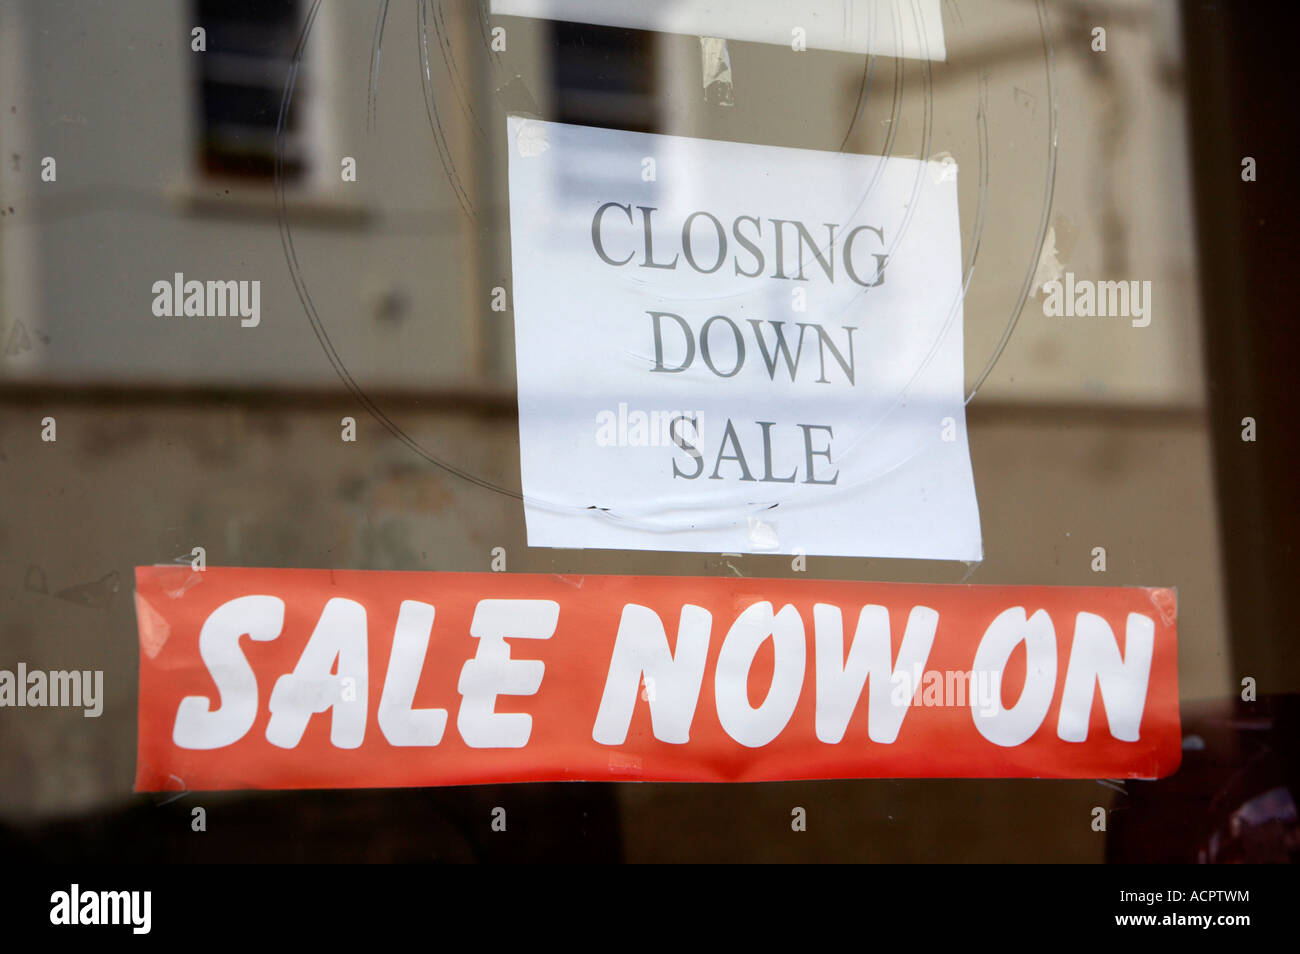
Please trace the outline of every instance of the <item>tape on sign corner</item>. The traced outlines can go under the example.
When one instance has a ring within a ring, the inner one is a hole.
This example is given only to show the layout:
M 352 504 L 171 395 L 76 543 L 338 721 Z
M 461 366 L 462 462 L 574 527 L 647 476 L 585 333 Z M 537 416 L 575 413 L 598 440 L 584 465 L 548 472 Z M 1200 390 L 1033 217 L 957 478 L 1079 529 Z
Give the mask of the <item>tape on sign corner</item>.
M 136 572 L 141 651 L 137 791 L 422 786 L 569 780 L 727 782 L 879 777 L 1116 779 L 1160 778 L 1176 772 L 1181 759 L 1177 674 L 1176 597 L 1172 589 L 1137 587 L 1000 586 L 710 577 L 592 576 L 541 574 L 410 572 L 208 567 L 201 586 L 177 587 L 177 567 L 140 567 Z

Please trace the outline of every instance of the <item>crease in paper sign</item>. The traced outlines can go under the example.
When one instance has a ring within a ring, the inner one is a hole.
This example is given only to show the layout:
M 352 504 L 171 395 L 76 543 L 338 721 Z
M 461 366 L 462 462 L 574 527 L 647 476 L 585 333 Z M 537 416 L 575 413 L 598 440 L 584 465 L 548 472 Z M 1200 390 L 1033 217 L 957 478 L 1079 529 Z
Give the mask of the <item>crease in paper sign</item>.
M 604 494 L 593 503 L 571 495 L 557 498 L 538 495 L 527 488 L 523 499 L 528 513 L 546 512 L 561 517 L 581 516 L 607 523 L 619 533 L 633 532 L 657 540 L 652 548 L 671 550 L 696 548 L 671 541 L 673 534 L 690 536 L 749 528 L 742 548 L 747 552 L 802 552 L 795 543 L 783 548 L 774 524 L 760 518 L 778 511 L 796 518 L 815 505 L 810 501 L 790 498 L 775 500 L 751 499 L 749 484 L 729 496 L 719 495 L 713 487 L 707 494 L 676 487 L 671 494 L 642 494 L 634 499 L 621 494 L 617 482 L 604 486 Z M 840 505 L 851 504 L 855 495 L 871 493 L 877 484 L 908 465 L 932 443 L 925 434 L 912 432 L 900 446 L 898 455 L 890 459 L 870 461 L 860 473 L 841 472 L 835 496 Z M 843 466 L 871 454 L 871 437 L 878 429 L 897 430 L 899 422 L 890 418 L 897 405 L 907 403 L 905 390 L 877 419 L 846 444 L 837 460 Z M 654 364 L 651 358 L 628 351 L 623 352 L 645 366 L 633 370 L 647 370 Z M 974 566 L 984 559 L 982 548 L 967 562 Z M 924 415 L 930 419 L 942 421 L 944 412 L 934 410 Z M 964 430 L 964 422 L 953 418 L 953 428 Z M 917 372 L 925 371 L 924 362 Z
M 688 0 L 652 3 L 641 0 L 491 0 L 491 15 L 550 19 L 640 30 L 772 44 L 792 48 L 800 38 L 808 49 L 940 61 L 947 60 L 940 0 L 805 0 L 797 5 L 785 0 L 715 0 L 706 4 Z

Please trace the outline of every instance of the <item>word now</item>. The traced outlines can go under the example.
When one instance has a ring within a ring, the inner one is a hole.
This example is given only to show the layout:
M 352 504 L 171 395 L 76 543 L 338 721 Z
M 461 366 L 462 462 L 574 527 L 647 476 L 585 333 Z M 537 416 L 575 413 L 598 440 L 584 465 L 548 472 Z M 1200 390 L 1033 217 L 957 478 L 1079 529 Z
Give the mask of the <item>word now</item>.
M 172 771 L 190 787 L 423 784 L 574 778 L 788 778 L 885 774 L 1139 776 L 1173 770 L 1179 751 L 1172 594 L 1165 590 L 917 586 L 799 581 L 255 570 L 209 568 L 190 586 L 175 579 L 185 568 L 138 568 L 142 652 L 139 788 L 163 783 Z M 1001 691 L 961 708 L 913 708 L 914 695 L 890 690 L 910 673 L 927 668 L 991 673 Z

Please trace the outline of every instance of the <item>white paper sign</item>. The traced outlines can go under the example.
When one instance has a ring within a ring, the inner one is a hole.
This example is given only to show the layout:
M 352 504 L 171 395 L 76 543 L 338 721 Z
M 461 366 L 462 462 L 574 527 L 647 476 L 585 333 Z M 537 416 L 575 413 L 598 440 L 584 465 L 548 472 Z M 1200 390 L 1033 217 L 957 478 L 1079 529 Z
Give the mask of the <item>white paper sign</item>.
M 783 0 L 657 0 L 492 0 L 491 11 L 494 16 L 508 15 L 559 20 L 668 33 L 705 36 L 789 46 L 803 44 L 812 49 L 942 61 L 946 59 L 940 0 L 803 0 L 799 4 Z
M 509 183 L 522 477 L 529 546 L 981 560 L 982 547 L 963 405 L 962 268 L 955 165 L 599 129 L 509 117 Z

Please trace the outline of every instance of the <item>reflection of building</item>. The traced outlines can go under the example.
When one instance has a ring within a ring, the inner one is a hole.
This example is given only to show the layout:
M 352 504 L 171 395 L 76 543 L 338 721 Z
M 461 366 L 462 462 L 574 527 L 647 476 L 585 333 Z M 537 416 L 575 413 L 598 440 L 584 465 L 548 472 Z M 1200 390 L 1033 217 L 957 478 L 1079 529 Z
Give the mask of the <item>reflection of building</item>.
M 274 175 L 276 138 L 281 101 L 301 21 L 301 3 L 272 4 L 216 2 L 212 0 L 199 0 L 193 22 L 201 24 L 203 55 L 192 57 L 197 89 L 196 132 L 199 166 L 204 175 L 270 180 Z M 287 115 L 286 154 L 282 161 L 282 174 L 291 180 L 299 180 L 314 145 L 302 135 L 303 110 L 294 110 Z M 198 38 L 191 38 L 192 52 Z
M 216 49 L 192 53 L 189 32 L 207 10 L 155 0 L 97 6 L 30 0 L 0 6 L 0 196 L 13 211 L 0 220 L 3 461 L 6 496 L 26 502 L 0 516 L 0 642 L 6 657 L 50 668 L 104 668 L 108 706 L 94 723 L 51 711 L 0 719 L 0 747 L 22 765 L 0 782 L 0 813 L 16 818 L 92 809 L 127 797 L 133 765 L 134 613 L 126 591 L 132 565 L 172 561 L 202 544 L 213 564 L 485 569 L 492 547 L 505 547 L 511 571 L 706 573 L 725 570 L 720 558 L 527 550 L 518 503 L 446 474 L 395 439 L 346 391 L 306 318 L 287 264 L 270 184 L 215 175 L 250 166 L 230 143 L 262 142 L 283 81 L 256 83 L 259 66 Z M 967 183 L 987 132 L 989 218 L 966 305 L 969 381 L 992 353 L 1023 283 L 1043 203 L 1044 161 L 1051 109 L 1033 5 L 1009 1 L 945 16 L 947 63 L 875 61 L 866 105 L 863 57 L 731 42 L 734 106 L 709 106 L 703 95 L 698 37 L 610 34 L 594 55 L 583 29 L 507 18 L 508 52 L 489 57 L 479 21 L 451 3 L 428 48 L 430 106 L 414 5 L 392 4 L 371 103 L 375 5 L 323 2 L 306 51 L 295 131 L 304 171 L 286 200 L 302 274 L 341 363 L 361 388 L 429 453 L 505 487 L 518 486 L 510 316 L 490 310 L 491 289 L 509 285 L 504 199 L 493 163 L 504 109 L 673 133 L 817 148 L 920 153 L 925 83 L 931 83 L 932 150 L 952 153 L 963 173 L 962 226 L 976 222 L 980 191 Z M 1176 38 L 1166 8 L 1121 5 L 1104 56 L 1090 52 L 1082 12 L 1053 20 L 1060 144 L 1045 266 L 1105 280 L 1152 280 L 1157 312 L 1148 329 L 1046 319 L 1031 299 L 1003 356 L 968 411 L 987 557 L 970 582 L 1156 584 L 1180 587 L 1182 692 L 1192 698 L 1230 689 L 1206 422 L 1180 90 L 1163 79 Z M 940 783 L 901 786 L 933 807 L 928 827 L 964 858 L 1004 839 L 1009 813 L 1049 824 L 1063 812 L 1054 790 L 984 784 L 977 799 Z M 180 272 L 203 279 L 260 279 L 263 318 L 256 332 L 218 323 L 162 324 L 149 313 L 151 283 Z M 822 576 L 954 582 L 966 572 L 947 565 L 828 560 L 808 570 Z M 42 568 L 54 589 L 119 573 L 124 587 L 106 611 L 38 596 L 20 584 L 29 565 Z M 235 101 L 218 87 L 257 85 L 254 127 L 231 136 L 217 109 Z M 655 786 L 623 792 L 629 823 L 669 811 Z M 1059 834 L 1062 858 L 1099 858 L 1101 848 L 1084 827 Z M 631 855 L 660 856 L 659 823 L 626 832 Z M 871 815 L 883 788 L 843 789 L 845 815 Z M 920 831 L 890 835 L 898 853 L 942 855 Z M 788 575 L 788 560 L 744 557 L 745 575 Z M 41 446 L 37 422 L 48 413 L 59 420 L 58 445 Z M 737 814 L 755 810 L 734 791 L 707 796 Z M 357 418 L 359 442 L 338 442 L 340 417 Z M 206 80 L 214 109 L 198 110 L 195 81 Z M 40 182 L 42 157 L 57 158 L 57 182 Z M 1096 546 L 1107 548 L 1106 576 L 1090 570 Z M 343 157 L 357 159 L 357 183 L 340 179 Z M 903 78 L 898 112 L 880 92 Z M 756 797 L 782 804 L 788 789 L 775 785 Z

